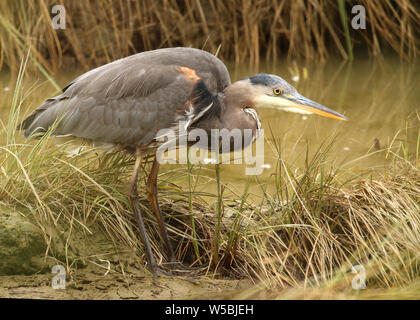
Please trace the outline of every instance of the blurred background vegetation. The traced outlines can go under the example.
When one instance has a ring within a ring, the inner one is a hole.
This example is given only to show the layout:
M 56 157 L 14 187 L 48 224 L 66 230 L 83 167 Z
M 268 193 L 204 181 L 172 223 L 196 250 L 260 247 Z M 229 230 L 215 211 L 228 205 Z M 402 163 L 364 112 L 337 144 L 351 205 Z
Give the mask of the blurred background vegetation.
M 300 0 L 262 0 L 254 1 L 242 0 L 222 1 L 218 0 L 156 1 L 65 1 L 50 0 L 30 1 L 24 0 L 8 1 L 2 0 L 0 4 L 0 69 L 8 68 L 16 72 L 30 46 L 34 56 L 50 74 L 62 67 L 75 67 L 86 69 L 138 52 L 164 47 L 183 46 L 202 47 L 214 53 L 221 46 L 220 57 L 225 60 L 257 65 L 263 58 L 274 62 L 281 56 L 325 61 L 330 55 L 340 55 L 344 60 L 352 56 L 352 49 L 356 53 L 367 53 L 373 56 L 381 56 L 384 50 L 394 52 L 403 59 L 412 60 L 418 53 L 420 44 L 416 41 L 420 28 L 420 2 L 412 0 L 390 1 Z M 66 10 L 66 30 L 54 30 L 51 25 L 51 8 L 58 3 L 64 5 Z M 366 8 L 366 29 L 355 30 L 351 28 L 351 8 L 358 3 Z

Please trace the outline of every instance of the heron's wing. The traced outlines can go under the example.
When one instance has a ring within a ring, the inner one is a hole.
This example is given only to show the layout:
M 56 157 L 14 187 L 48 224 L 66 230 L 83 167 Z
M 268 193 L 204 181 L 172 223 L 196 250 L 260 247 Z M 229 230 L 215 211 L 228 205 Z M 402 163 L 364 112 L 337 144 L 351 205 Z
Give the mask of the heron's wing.
M 57 120 L 61 120 L 53 134 L 62 135 L 70 135 L 95 141 L 136 145 L 150 143 L 155 137 L 158 130 L 172 127 L 177 120 L 181 120 L 185 115 L 185 108 L 197 79 L 190 78 L 186 73 L 182 71 L 182 67 L 173 65 L 142 65 L 137 63 L 134 67 L 128 64 L 122 65 L 110 64 L 96 72 L 83 76 L 69 87 L 59 96 L 49 99 L 37 109 L 22 123 L 21 127 L 27 136 L 34 132 L 47 130 Z
M 137 54 L 121 59 L 89 71 L 77 78 L 64 88 L 62 94 L 47 100 L 24 120 L 20 126 L 27 136 L 34 132 L 48 129 L 56 120 L 61 119 L 60 125 L 55 130 L 54 134 L 67 134 L 99 141 L 130 144 L 135 143 L 147 143 L 159 129 L 171 127 L 178 118 L 180 113 L 184 112 L 195 81 L 188 80 L 179 68 L 184 67 L 194 70 L 196 75 L 203 81 L 211 94 L 215 94 L 221 91 L 230 84 L 230 77 L 225 65 L 220 60 L 210 53 L 195 48 L 165 48 Z
M 202 79 L 211 93 L 215 94 L 224 90 L 230 83 L 230 78 L 229 73 L 224 63 L 212 54 L 203 50 L 192 48 L 179 47 L 177 48 L 164 48 L 140 53 L 120 59 L 94 69 L 80 76 L 66 86 L 63 90 L 63 92 L 71 91 L 72 93 L 84 88 L 94 79 L 100 78 L 103 74 L 108 73 L 110 70 L 130 68 L 137 68 L 142 65 L 146 66 L 157 65 L 167 66 L 174 65 L 187 67 L 195 71 L 200 79 Z

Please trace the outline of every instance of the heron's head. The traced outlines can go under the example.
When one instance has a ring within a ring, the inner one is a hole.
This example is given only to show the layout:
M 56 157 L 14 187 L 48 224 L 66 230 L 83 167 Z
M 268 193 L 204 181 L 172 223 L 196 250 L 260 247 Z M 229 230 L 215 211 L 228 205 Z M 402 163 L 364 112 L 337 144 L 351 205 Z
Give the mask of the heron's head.
M 341 120 L 348 120 L 346 117 L 322 105 L 299 94 L 295 88 L 283 79 L 275 75 L 261 73 L 246 79 L 238 81 L 231 85 L 227 92 L 227 99 L 233 99 L 257 108 L 262 107 L 274 108 L 280 110 L 305 114 L 318 114 L 322 116 L 328 117 Z

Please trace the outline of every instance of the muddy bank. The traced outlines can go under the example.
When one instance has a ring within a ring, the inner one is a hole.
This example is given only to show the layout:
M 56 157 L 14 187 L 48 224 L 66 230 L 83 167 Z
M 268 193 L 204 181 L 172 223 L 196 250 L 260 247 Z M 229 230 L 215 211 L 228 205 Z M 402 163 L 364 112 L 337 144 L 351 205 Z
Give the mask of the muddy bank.
M 66 289 L 53 289 L 52 284 L 54 274 L 21 275 L 9 276 L 0 276 L 0 298 L 60 299 L 204 299 L 233 296 L 241 290 L 250 286 L 250 282 L 242 280 L 229 280 L 213 279 L 203 276 L 193 281 L 181 278 L 160 277 L 158 287 L 154 284 L 151 275 L 133 268 L 122 273 L 112 272 L 106 273 L 103 268 L 90 267 L 73 273 L 66 281 Z
M 212 275 L 204 275 L 193 279 L 160 277 L 158 286 L 154 285 L 152 276 L 144 267 L 144 262 L 134 251 L 115 243 L 99 230 L 88 235 L 79 232 L 72 234 L 71 242 L 57 241 L 60 237 L 56 233 L 52 240 L 51 247 L 46 257 L 46 247 L 45 234 L 31 220 L 14 210 L 0 206 L 0 298 L 62 299 L 203 299 L 225 297 L 235 293 L 251 285 L 249 280 L 213 279 Z M 52 273 L 53 265 L 60 265 L 65 273 L 65 289 L 53 289 L 53 280 L 57 273 Z
M 27 274 L 32 274 L 36 272 L 42 267 L 43 263 L 42 258 L 46 250 L 46 243 L 42 234 L 38 228 L 22 215 L 15 211 L 4 206 L 0 206 L 0 275 Z

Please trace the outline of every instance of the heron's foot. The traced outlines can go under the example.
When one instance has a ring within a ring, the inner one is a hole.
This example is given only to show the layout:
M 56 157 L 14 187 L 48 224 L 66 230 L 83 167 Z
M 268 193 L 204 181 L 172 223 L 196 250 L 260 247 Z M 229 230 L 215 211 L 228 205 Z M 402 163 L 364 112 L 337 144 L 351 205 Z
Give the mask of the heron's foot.
M 158 281 L 158 277 L 161 276 L 165 276 L 173 278 L 178 278 L 194 282 L 194 283 L 197 281 L 198 275 L 194 275 L 190 272 L 187 274 L 184 273 L 187 272 L 183 270 L 184 274 L 182 274 L 182 270 L 178 269 L 173 269 L 167 270 L 159 266 L 155 266 L 151 269 L 153 276 L 155 285 L 159 285 Z
M 164 264 L 164 268 L 165 267 L 172 271 L 182 273 L 189 273 L 194 272 L 198 273 L 207 269 L 208 265 L 208 263 L 198 266 L 194 266 L 192 267 L 183 265 L 181 262 L 177 261 L 172 261 Z

